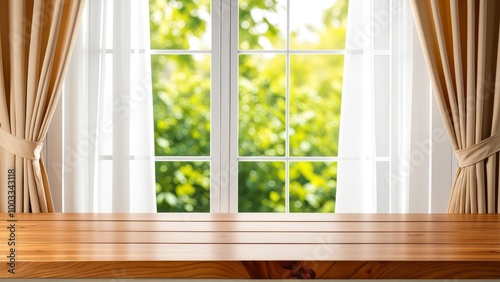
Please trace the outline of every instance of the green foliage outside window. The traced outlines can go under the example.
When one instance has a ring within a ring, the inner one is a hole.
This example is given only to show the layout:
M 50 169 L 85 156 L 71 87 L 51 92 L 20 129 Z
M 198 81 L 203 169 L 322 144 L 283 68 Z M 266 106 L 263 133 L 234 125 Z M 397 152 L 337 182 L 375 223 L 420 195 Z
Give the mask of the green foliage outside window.
M 161 156 L 210 156 L 210 56 L 201 54 L 191 55 L 152 55 L 152 61 L 155 127 L 155 154 Z M 290 58 L 289 144 L 290 156 L 337 156 L 343 67 L 343 55 L 292 54 Z M 239 155 L 244 156 L 284 156 L 286 148 L 286 56 L 278 54 L 270 56 L 249 54 L 239 56 Z M 151 45 L 153 49 L 187 49 L 192 48 L 211 49 L 204 40 L 211 31 L 208 23 L 210 0 L 150 0 Z M 156 171 L 158 212 L 209 212 L 210 178 L 210 162 L 157 162 Z M 285 162 L 240 162 L 238 170 L 239 212 L 283 212 L 285 208 Z M 290 212 L 335 212 L 336 163 L 300 162 L 290 162 Z M 282 0 L 241 0 L 240 5 L 240 46 L 246 49 L 264 49 L 262 38 L 266 37 L 266 44 L 278 49 L 286 48 L 285 32 L 273 24 L 270 12 L 283 11 Z M 318 39 L 316 43 L 302 42 L 301 48 L 314 49 L 343 48 L 345 37 L 345 24 L 347 12 L 347 0 L 338 0 L 322 13 L 322 27 L 313 26 L 307 27 Z M 292 48 L 302 40 L 299 33 L 291 32 Z

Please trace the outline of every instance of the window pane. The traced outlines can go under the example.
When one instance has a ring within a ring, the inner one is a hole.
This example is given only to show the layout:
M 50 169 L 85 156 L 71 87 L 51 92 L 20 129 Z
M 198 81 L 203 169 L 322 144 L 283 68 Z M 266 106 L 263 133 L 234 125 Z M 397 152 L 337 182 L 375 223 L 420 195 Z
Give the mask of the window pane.
M 348 0 L 327 1 L 323 0 L 310 0 L 306 1 L 290 1 L 290 18 L 294 20 L 290 20 L 290 36 L 291 40 L 290 45 L 291 49 L 344 49 L 345 43 L 345 34 L 347 19 Z
M 156 162 L 156 190 L 157 206 L 158 212 L 210 212 L 210 166 L 209 162 Z
M 238 175 L 238 204 L 239 212 L 285 212 L 285 162 L 239 162 Z
M 373 22 L 374 46 L 375 49 L 384 50 L 389 50 L 390 28 L 390 18 L 392 14 L 390 10 L 391 6 L 389 0 L 373 0 Z
M 104 66 L 102 70 L 103 74 L 106 79 L 100 86 L 104 88 L 104 93 L 110 93 L 107 95 L 100 95 L 100 107 L 103 108 L 99 110 L 100 120 L 98 125 L 99 131 L 99 155 L 113 155 L 113 137 L 112 124 L 108 122 L 113 120 L 114 105 L 119 104 L 114 101 L 113 88 L 113 74 L 113 60 L 114 54 L 106 54 L 104 57 Z
M 376 175 L 377 187 L 376 191 L 377 195 L 377 213 L 390 213 L 391 209 L 390 177 L 390 163 L 387 161 L 377 161 L 376 164 Z
M 151 45 L 151 49 L 189 49 L 194 50 L 207 49 L 211 49 L 211 29 L 210 0 L 150 0 L 150 23 Z
M 101 7 L 106 14 L 104 15 L 103 20 L 104 27 L 106 35 L 108 35 L 104 39 L 105 44 L 105 48 L 110 49 L 114 48 L 113 47 L 113 36 L 108 36 L 113 34 L 113 28 L 114 30 L 113 19 L 114 19 L 113 12 L 114 1 L 103 1 L 101 2 L 102 6 Z
M 336 188 L 337 168 L 337 163 L 311 162 L 292 162 L 290 165 L 290 212 L 324 212 L 326 213 L 335 211 Z
M 287 16 L 286 5 L 286 0 L 267 0 L 263 1 L 247 0 L 239 0 L 239 45 L 241 50 L 258 49 L 286 49 L 286 20 Z
M 209 156 L 210 152 L 210 55 L 152 55 L 153 98 L 155 125 L 155 154 L 162 156 Z
M 374 117 L 376 144 L 376 156 L 383 157 L 388 157 L 390 149 L 390 132 L 391 124 L 390 120 L 391 112 L 391 103 L 390 99 L 391 89 L 390 85 L 391 83 L 390 67 L 391 61 L 389 56 L 383 55 L 374 56 L 374 65 L 376 66 L 376 70 L 374 73 L 374 89 L 375 97 L 374 101 L 375 111 Z
M 239 60 L 239 154 L 243 156 L 283 156 L 285 152 L 286 122 L 285 118 L 286 108 L 285 88 L 286 90 L 286 59 L 285 55 L 240 55 Z
M 295 156 L 336 156 L 338 151 L 338 139 L 339 129 L 342 85 L 343 67 L 344 57 L 340 55 L 291 55 L 290 118 L 290 155 Z

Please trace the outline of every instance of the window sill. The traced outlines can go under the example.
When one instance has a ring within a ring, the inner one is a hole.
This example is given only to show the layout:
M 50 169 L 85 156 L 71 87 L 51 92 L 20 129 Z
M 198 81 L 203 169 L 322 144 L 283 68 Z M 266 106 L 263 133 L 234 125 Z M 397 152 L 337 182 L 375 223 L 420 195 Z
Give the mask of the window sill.
M 7 261 L 10 250 L 6 240 L 0 247 L 2 266 L 0 278 L 242 278 L 357 278 L 445 278 L 449 279 L 500 278 L 500 215 L 394 214 L 198 214 L 16 214 L 13 223 L 4 212 L 1 217 L 7 228 L 1 227 L 0 238 L 9 238 L 9 224 L 15 224 L 15 274 L 9 273 Z

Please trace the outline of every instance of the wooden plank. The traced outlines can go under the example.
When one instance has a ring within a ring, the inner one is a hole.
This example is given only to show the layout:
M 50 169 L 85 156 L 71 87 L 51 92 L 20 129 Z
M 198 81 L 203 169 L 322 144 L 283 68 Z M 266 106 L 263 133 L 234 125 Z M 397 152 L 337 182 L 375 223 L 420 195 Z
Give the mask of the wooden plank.
M 435 261 L 500 261 L 500 245 L 477 245 L 413 244 L 261 244 L 81 244 L 59 243 L 51 244 L 21 243 L 17 245 L 17 256 L 23 261 L 155 261 L 190 261 L 194 260 L 207 261 L 273 261 L 277 260 L 310 261 L 423 261 L 431 259 Z
M 494 222 L 280 222 L 204 222 L 162 222 L 118 221 L 19 221 L 17 225 L 18 231 L 29 230 L 33 232 L 43 230 L 51 230 L 54 232 L 59 232 L 64 230 L 91 231 L 153 231 L 157 232 L 161 231 L 165 232 L 170 231 L 190 231 L 197 232 L 201 231 L 238 232 L 284 232 L 288 231 L 315 232 L 417 232 L 421 231 L 432 232 L 454 231 L 459 232 L 472 232 L 476 231 L 481 232 L 489 231 L 494 232 L 500 232 L 500 223 Z
M 227 278 L 233 278 L 248 279 L 250 277 L 245 268 L 241 262 L 215 262 L 217 261 L 205 262 L 196 261 L 190 262 L 149 262 L 139 261 L 129 262 L 125 261 L 113 262 L 90 262 L 22 262 L 18 263 L 16 274 L 12 275 L 3 269 L 0 270 L 0 278 L 11 278 L 14 276 L 17 278 L 106 278 L 110 279 L 125 278 L 204 278 L 208 279 Z
M 280 262 L 276 261 L 268 262 L 257 261 L 231 262 L 224 261 L 218 262 L 205 262 L 201 261 L 185 262 L 162 262 L 120 261 L 113 262 L 20 262 L 17 269 L 16 278 L 98 278 L 105 278 L 109 279 L 126 278 L 134 279 L 143 278 L 198 278 L 213 279 L 221 278 L 244 279 L 279 279 L 302 278 L 333 279 L 494 279 L 500 277 L 500 262 L 423 262 L 404 262 L 382 261 L 365 262 L 353 261 L 331 262 L 296 262 L 290 261 Z M 0 278 L 13 278 L 11 274 L 0 269 Z
M 65 230 L 57 232 L 57 237 L 52 230 L 43 230 L 35 232 L 18 232 L 17 236 L 18 242 L 43 243 L 53 243 L 56 236 L 58 243 L 83 243 L 110 244 L 117 243 L 158 244 L 170 243 L 175 244 L 198 244 L 202 243 L 227 244 L 243 243 L 252 244 L 291 244 L 295 243 L 304 244 L 339 243 L 346 244 L 459 244 L 479 245 L 494 244 L 500 245 L 500 235 L 496 232 L 416 232 L 412 233 L 400 232 L 331 232 L 254 232 L 145 232 L 125 231 L 121 232 L 95 231 L 83 231 Z M 1 231 L 0 238 L 7 238 L 7 232 Z
M 445 279 L 496 278 L 500 277 L 500 263 L 496 262 L 456 262 L 452 263 L 442 262 L 423 262 L 413 261 L 409 262 L 377 261 L 362 262 L 354 261 L 328 262 L 315 262 L 308 261 L 304 262 L 296 262 L 285 269 L 283 262 L 252 262 L 251 264 L 257 264 L 261 270 L 265 268 L 265 272 L 255 268 L 251 268 L 252 278 L 306 278 L 329 279 Z M 250 269 L 248 261 L 245 266 Z
M 164 221 L 168 222 L 177 221 L 189 221 L 193 222 L 206 221 L 236 221 L 240 222 L 244 221 L 265 222 L 285 221 L 286 222 L 295 221 L 318 222 L 338 222 L 347 221 L 356 222 L 369 221 L 412 222 L 416 221 L 421 222 L 431 222 L 438 221 L 451 222 L 456 221 L 461 222 L 468 221 L 477 222 L 481 221 L 494 222 L 500 222 L 500 217 L 493 214 L 322 214 L 300 213 L 283 214 L 281 213 L 251 213 L 229 214 L 189 213 L 148 213 L 144 214 L 136 213 L 132 214 L 116 213 L 65 213 L 43 214 L 28 214 L 16 213 L 14 219 L 26 221 L 74 221 L 86 221 L 139 221 L 143 222 L 152 221 Z M 0 220 L 4 221 L 10 219 L 7 213 L 0 213 Z

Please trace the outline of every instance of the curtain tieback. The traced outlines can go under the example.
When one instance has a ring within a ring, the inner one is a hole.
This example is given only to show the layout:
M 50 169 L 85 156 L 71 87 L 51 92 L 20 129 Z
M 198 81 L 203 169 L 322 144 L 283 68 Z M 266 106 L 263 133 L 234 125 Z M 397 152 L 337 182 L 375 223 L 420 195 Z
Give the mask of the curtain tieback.
M 494 154 L 500 150 L 500 131 L 494 135 L 475 144 L 467 148 L 455 151 L 456 154 L 459 161 L 459 167 L 466 167 L 472 165 L 481 161 Z
M 23 139 L 17 137 L 12 135 L 0 127 L 0 146 L 16 156 L 31 160 L 38 161 L 40 158 L 41 151 L 43 146 L 43 143 L 31 141 Z

